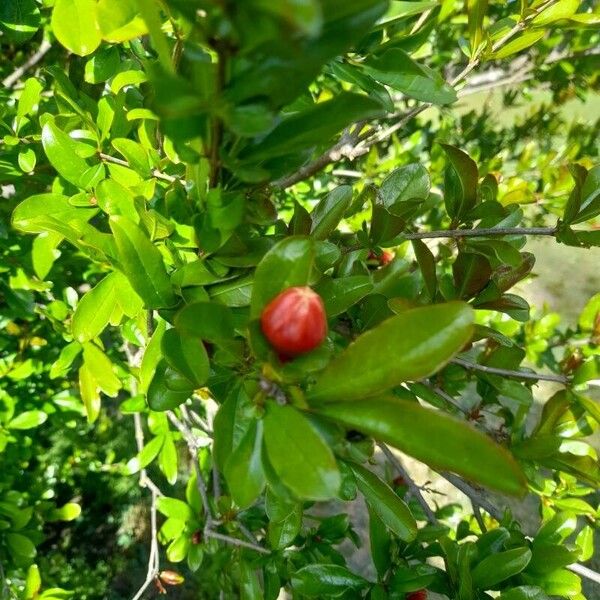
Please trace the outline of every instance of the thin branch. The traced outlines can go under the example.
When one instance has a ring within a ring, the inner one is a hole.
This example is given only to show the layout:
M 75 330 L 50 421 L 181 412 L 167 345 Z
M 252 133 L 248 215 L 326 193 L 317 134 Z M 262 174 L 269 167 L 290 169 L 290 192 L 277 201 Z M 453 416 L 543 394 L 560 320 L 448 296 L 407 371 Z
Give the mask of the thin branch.
M 485 237 L 498 236 L 521 235 L 544 236 L 554 236 L 557 231 L 557 227 L 538 227 L 522 228 L 518 227 L 508 228 L 501 228 L 458 229 L 451 229 L 447 230 L 415 232 L 402 234 L 402 238 L 406 240 L 442 238 L 449 238 L 453 239 L 471 237 Z
M 577 564 L 568 565 L 566 568 L 579 575 L 589 580 L 600 584 L 600 574 L 582 565 L 575 563 Z
M 2 85 L 7 88 L 12 88 L 15 83 L 24 75 L 26 71 L 40 62 L 40 61 L 51 48 L 52 44 L 48 40 L 43 40 L 39 48 L 25 63 L 16 69 L 2 81 Z
M 259 545 L 236 538 L 211 530 L 207 530 L 204 534 L 208 537 L 222 541 L 228 544 L 240 547 L 248 548 L 260 553 L 265 554 L 270 554 L 269 550 Z
M 566 375 L 545 374 L 534 372 L 529 372 L 517 370 L 512 370 L 492 367 L 464 360 L 460 358 L 455 358 L 450 361 L 466 369 L 479 371 L 490 374 L 497 375 L 519 379 L 548 381 L 568 384 L 570 380 Z
M 380 132 L 375 126 L 370 129 L 357 140 L 356 147 L 352 147 L 343 136 L 339 141 L 313 161 L 301 167 L 295 172 L 274 182 L 273 186 L 282 189 L 289 187 L 315 174 L 331 163 L 339 161 L 344 156 L 351 160 L 367 153 L 372 146 L 388 138 L 394 133 L 403 127 L 410 120 L 433 104 L 423 103 L 413 108 L 406 113 L 398 115 L 398 121 Z M 525 28 L 526 24 L 541 12 L 557 0 L 549 0 L 516 24 L 510 31 L 493 45 L 492 51 L 496 52 L 511 38 Z M 454 77 L 448 83 L 453 87 L 463 81 L 482 61 L 479 57 L 472 60 Z
M 151 547 L 146 578 L 144 582 L 132 599 L 133 600 L 139 600 L 142 596 L 147 588 L 155 579 L 159 571 L 159 554 L 157 540 L 157 493 L 152 489 L 151 518 Z
M 479 505 L 471 501 L 474 516 L 479 526 L 482 533 L 484 533 L 487 531 Z
M 483 494 L 461 478 L 453 474 L 445 472 L 439 472 L 440 475 L 455 487 L 468 497 L 472 504 L 475 503 L 489 514 L 495 519 L 499 521 L 503 518 L 503 514 L 501 510 L 491 503 Z
M 384 454 L 386 458 L 394 467 L 405 482 L 411 495 L 416 499 L 421 506 L 425 514 L 428 521 L 432 524 L 436 524 L 438 521 L 433 511 L 424 498 L 419 487 L 415 483 L 402 464 L 385 444 L 378 442 L 377 444 Z
M 179 181 L 183 184 L 186 184 L 184 180 L 178 177 L 169 175 L 156 169 L 152 171 L 152 175 L 156 178 L 172 183 L 178 181 Z M 130 164 L 125 160 L 117 158 L 102 152 L 98 153 L 98 155 L 101 159 L 107 162 L 130 168 Z

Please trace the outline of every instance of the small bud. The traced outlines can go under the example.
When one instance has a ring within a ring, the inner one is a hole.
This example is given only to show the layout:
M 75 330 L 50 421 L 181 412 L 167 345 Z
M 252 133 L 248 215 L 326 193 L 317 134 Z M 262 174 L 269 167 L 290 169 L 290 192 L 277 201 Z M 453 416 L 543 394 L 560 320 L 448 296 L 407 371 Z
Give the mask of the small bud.
M 196 545 L 200 544 L 202 541 L 202 533 L 199 529 L 198 531 L 195 531 L 192 536 L 192 543 Z
M 183 576 L 177 572 L 169 570 L 160 572 L 159 577 L 164 584 L 172 586 L 181 585 L 185 580 Z

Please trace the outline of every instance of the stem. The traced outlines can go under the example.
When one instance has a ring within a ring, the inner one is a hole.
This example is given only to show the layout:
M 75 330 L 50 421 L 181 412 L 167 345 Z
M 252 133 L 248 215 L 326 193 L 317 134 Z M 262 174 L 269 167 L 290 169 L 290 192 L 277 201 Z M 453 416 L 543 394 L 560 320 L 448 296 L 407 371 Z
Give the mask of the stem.
M 512 370 L 486 366 L 478 363 L 475 363 L 458 358 L 453 358 L 451 362 L 470 370 L 475 370 L 490 374 L 529 380 L 559 382 L 557 383 L 568 384 L 570 380 L 567 376 L 562 375 L 544 374 L 533 372 L 529 372 L 517 370 Z
M 385 444 L 378 442 L 377 444 L 384 454 L 387 460 L 392 464 L 399 474 L 405 481 L 410 493 L 418 502 L 421 506 L 428 520 L 432 524 L 436 524 L 438 521 L 433 511 L 429 506 L 423 496 L 420 489 L 405 469 L 400 461 Z
M 2 85 L 7 88 L 11 88 L 23 76 L 26 71 L 37 64 L 53 46 L 46 40 L 44 40 L 36 52 L 22 65 L 16 69 L 2 81 Z
M 582 565 L 575 563 L 577 564 L 568 565 L 566 568 L 579 575 L 587 579 L 596 583 L 600 583 L 600 574 Z
M 557 227 L 537 227 L 523 228 L 515 227 L 513 228 L 490 228 L 468 229 L 454 229 L 424 232 L 418 232 L 402 234 L 402 237 L 407 240 L 419 239 L 448 238 L 484 237 L 495 236 L 522 235 L 553 236 L 557 233 Z
M 157 178 L 172 183 L 178 181 L 185 185 L 185 181 L 181 178 L 169 175 L 156 169 L 152 171 L 152 175 Z M 105 153 L 100 152 L 98 155 L 104 161 L 123 166 L 131 168 L 129 163 L 125 160 L 114 157 Z
M 251 549 L 263 554 L 270 554 L 270 551 L 263 547 L 253 543 L 242 540 L 211 530 L 207 530 L 204 534 L 208 537 L 219 540 L 232 545 Z
M 212 135 L 210 153 L 210 164 L 209 187 L 212 188 L 216 187 L 219 181 L 220 167 L 220 161 L 219 152 L 223 134 L 223 123 L 219 115 L 213 117 L 212 124 Z M 225 84 L 226 74 L 226 55 L 221 47 L 218 51 L 218 56 L 216 82 L 216 88 L 217 94 L 220 94 Z
M 503 515 L 502 511 L 495 506 L 480 492 L 461 478 L 450 473 L 444 472 L 439 472 L 440 475 L 460 491 L 468 497 L 472 504 L 476 504 L 498 521 L 502 520 Z

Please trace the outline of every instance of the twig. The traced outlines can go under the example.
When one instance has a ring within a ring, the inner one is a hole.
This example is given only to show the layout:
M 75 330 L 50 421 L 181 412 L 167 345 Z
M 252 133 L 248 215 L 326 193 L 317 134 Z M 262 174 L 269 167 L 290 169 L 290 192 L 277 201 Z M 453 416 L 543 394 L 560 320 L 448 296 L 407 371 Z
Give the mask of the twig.
M 152 489 L 151 518 L 151 546 L 146 579 L 135 595 L 133 596 L 132 600 L 139 600 L 142 596 L 147 588 L 155 579 L 159 571 L 159 554 L 157 540 L 157 510 L 156 506 L 157 500 L 157 493 Z
M 294 173 L 272 183 L 274 187 L 284 189 L 313 175 L 328 165 L 338 161 L 343 157 L 353 159 L 367 153 L 372 146 L 386 139 L 401 128 L 414 117 L 433 104 L 423 103 L 413 108 L 406 113 L 398 115 L 398 121 L 386 129 L 378 132 L 377 128 L 373 127 L 361 136 L 354 148 L 346 142 L 343 138 L 313 161 L 301 167 Z M 526 24 L 546 8 L 557 0 L 549 0 L 516 24 L 510 31 L 493 45 L 492 51 L 496 52 L 510 39 L 524 28 Z M 482 61 L 479 57 L 472 60 L 454 77 L 448 83 L 453 87 L 465 79 Z
M 16 69 L 2 81 L 3 86 L 10 89 L 23 76 L 26 71 L 37 64 L 52 47 L 51 43 L 47 40 L 43 40 L 39 48 L 25 63 Z
M 128 161 L 114 157 L 105 153 L 101 152 L 97 154 L 101 159 L 107 162 L 130 168 L 130 165 Z M 152 174 L 155 178 L 170 182 L 171 183 L 178 181 L 185 185 L 185 181 L 178 177 L 169 175 L 162 172 L 156 169 L 152 170 Z
M 410 493 L 418 502 L 421 506 L 425 514 L 428 521 L 432 524 L 436 524 L 438 521 L 433 511 L 429 506 L 423 496 L 419 487 L 415 483 L 401 463 L 399 459 L 397 459 L 391 451 L 385 444 L 378 442 L 377 444 L 384 454 L 386 458 L 393 466 L 395 468 L 406 484 Z
M 555 382 L 566 384 L 571 380 L 566 376 L 562 375 L 548 374 L 543 374 L 535 372 L 529 372 L 517 370 L 512 370 L 486 366 L 478 363 L 475 363 L 458 358 L 454 358 L 450 362 L 463 367 L 466 369 L 480 371 L 485 373 L 520 379 L 533 380 L 539 380 Z
M 550 236 L 554 236 L 557 231 L 557 227 L 536 227 L 522 228 L 518 227 L 508 228 L 499 228 L 456 229 L 416 232 L 402 234 L 402 238 L 406 240 L 442 238 L 449 238 L 453 239 L 471 237 L 485 237 L 498 236 L 521 235 Z
M 566 568 L 579 575 L 587 579 L 596 583 L 600 583 L 600 574 L 582 565 L 576 563 L 567 566 Z
M 479 526 L 482 533 L 486 533 L 487 529 L 484 522 L 479 505 L 471 501 L 474 516 Z
M 223 534 L 216 532 L 213 530 L 207 530 L 204 534 L 208 537 L 219 540 L 232 545 L 251 549 L 263 554 L 270 554 L 270 551 L 262 546 Z
M 502 520 L 503 513 L 486 498 L 483 494 L 461 478 L 450 473 L 444 472 L 439 472 L 440 475 L 455 487 L 468 497 L 472 504 L 476 504 L 498 521 Z

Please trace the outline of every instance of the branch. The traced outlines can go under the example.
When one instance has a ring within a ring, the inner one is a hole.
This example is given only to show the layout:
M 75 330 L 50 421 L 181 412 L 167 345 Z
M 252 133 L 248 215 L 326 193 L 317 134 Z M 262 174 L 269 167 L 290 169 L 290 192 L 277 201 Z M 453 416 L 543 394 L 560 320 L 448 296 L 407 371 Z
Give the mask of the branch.
M 186 184 L 184 180 L 178 177 L 169 175 L 162 172 L 156 169 L 152 170 L 152 174 L 155 178 L 160 179 L 172 183 L 179 180 L 182 184 Z M 126 167 L 131 168 L 129 162 L 112 156 L 101 152 L 97 155 L 103 160 L 115 164 Z
M 557 227 L 538 227 L 522 228 L 518 227 L 510 228 L 499 228 L 458 229 L 454 229 L 424 232 L 417 232 L 402 234 L 402 238 L 406 240 L 421 239 L 444 238 L 449 238 L 453 239 L 471 237 L 481 237 L 498 236 L 521 235 L 554 236 L 557 231 Z
M 423 103 L 403 114 L 398 115 L 398 121 L 386 129 L 378 132 L 377 127 L 373 127 L 360 137 L 355 147 L 349 146 L 344 136 L 335 144 L 316 159 L 300 168 L 295 172 L 288 176 L 275 181 L 272 185 L 277 188 L 284 189 L 314 175 L 328 165 L 338 161 L 344 156 L 351 160 L 367 153 L 372 146 L 388 138 L 414 117 L 432 105 L 432 103 Z M 511 38 L 525 28 L 526 24 L 546 8 L 558 0 L 549 0 L 516 24 L 510 31 L 493 45 L 492 51 L 496 52 Z M 454 77 L 447 82 L 453 87 L 462 82 L 481 62 L 481 57 L 472 60 Z
M 16 69 L 2 81 L 3 86 L 10 89 L 23 76 L 26 71 L 37 64 L 53 46 L 47 40 L 43 40 L 39 48 L 25 63 Z
M 458 358 L 454 358 L 450 362 L 461 366 L 466 369 L 479 371 L 490 374 L 521 379 L 541 381 L 547 381 L 556 382 L 564 384 L 568 384 L 571 380 L 565 375 L 543 374 L 535 372 L 529 372 L 517 370 L 512 370 L 486 366 L 478 363 L 475 363 Z
M 386 445 L 380 442 L 376 443 L 384 454 L 386 458 L 394 467 L 405 482 L 411 495 L 416 499 L 421 506 L 428 520 L 432 524 L 436 524 L 438 521 L 433 511 L 429 506 L 423 496 L 419 487 L 415 483 L 401 463 Z
M 133 600 L 139 600 L 147 588 L 155 579 L 159 571 L 159 554 L 157 540 L 157 507 L 156 509 L 157 496 L 156 492 L 152 489 L 151 518 L 151 546 L 146 579 L 132 599 Z
M 566 568 L 579 575 L 587 579 L 596 583 L 600 583 L 600 574 L 582 565 L 575 563 L 577 564 L 568 565 Z
M 222 541 L 231 545 L 247 548 L 251 549 L 263 554 L 270 554 L 269 550 L 259 545 L 236 538 L 210 530 L 206 530 L 205 533 L 206 537 L 208 537 Z
M 483 509 L 495 519 L 500 522 L 503 517 L 503 513 L 485 497 L 483 493 L 479 491 L 461 478 L 450 473 L 444 472 L 439 472 L 440 475 L 460 491 L 468 497 L 471 503 L 476 505 Z

